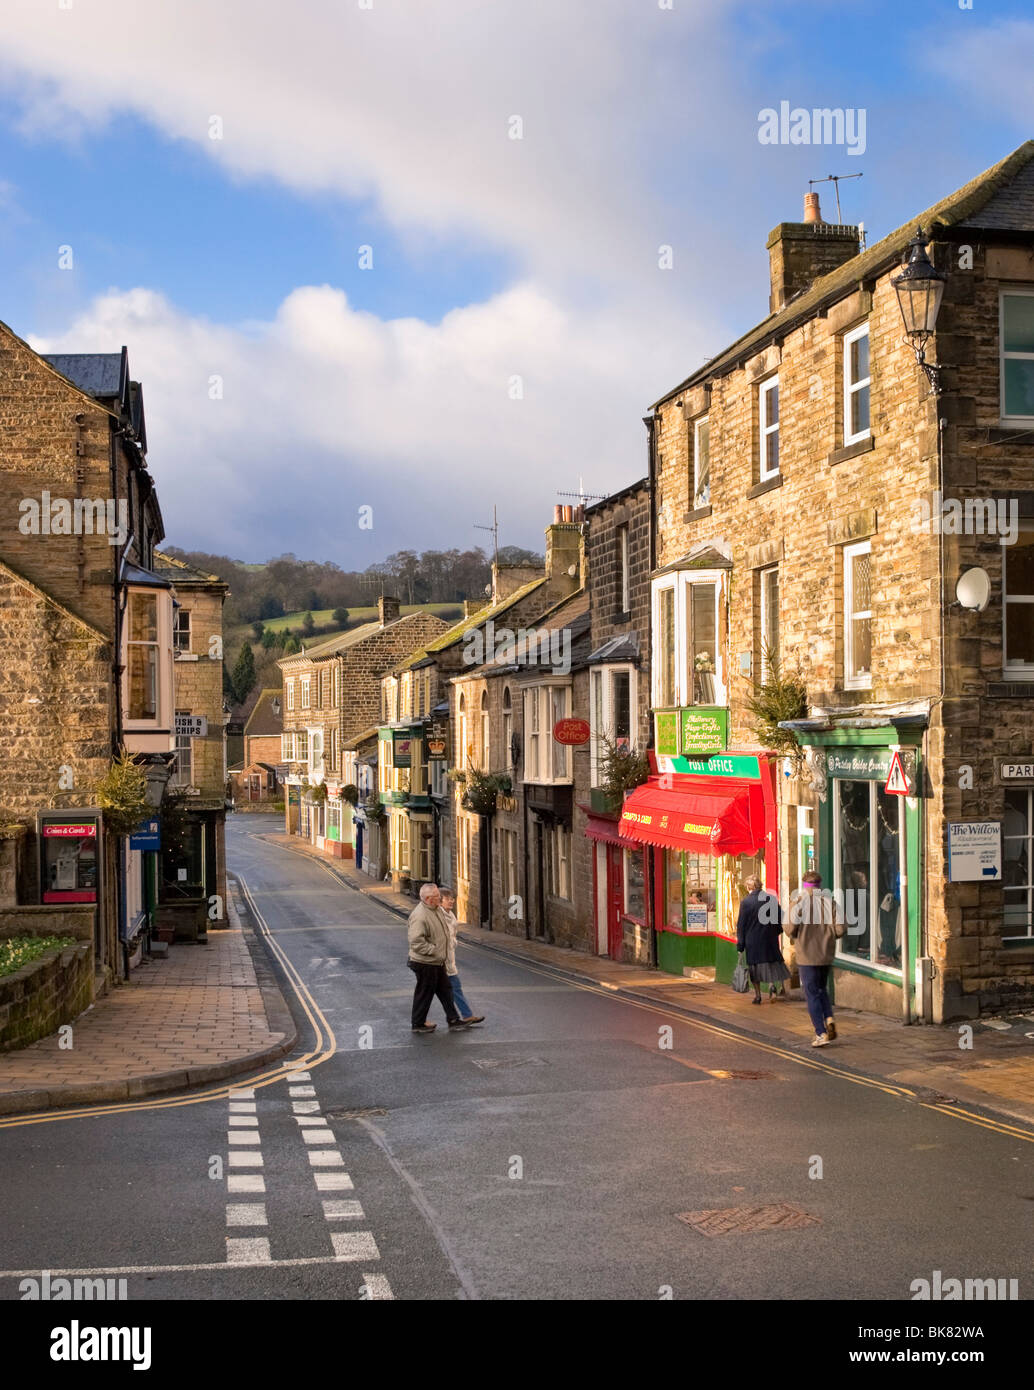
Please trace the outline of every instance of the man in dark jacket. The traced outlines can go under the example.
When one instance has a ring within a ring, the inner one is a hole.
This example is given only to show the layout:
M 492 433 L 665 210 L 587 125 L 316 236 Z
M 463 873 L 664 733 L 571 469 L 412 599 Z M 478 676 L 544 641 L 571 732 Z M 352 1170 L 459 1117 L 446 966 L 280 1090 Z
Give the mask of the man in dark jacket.
M 746 960 L 755 993 L 753 1003 L 761 1005 L 761 982 L 768 982 L 770 998 L 786 998 L 784 982 L 789 976 L 779 946 L 782 917 L 778 899 L 774 896 L 763 892 L 760 877 L 751 874 L 744 882 L 748 892 L 741 902 L 737 924 L 737 950 L 746 953 Z

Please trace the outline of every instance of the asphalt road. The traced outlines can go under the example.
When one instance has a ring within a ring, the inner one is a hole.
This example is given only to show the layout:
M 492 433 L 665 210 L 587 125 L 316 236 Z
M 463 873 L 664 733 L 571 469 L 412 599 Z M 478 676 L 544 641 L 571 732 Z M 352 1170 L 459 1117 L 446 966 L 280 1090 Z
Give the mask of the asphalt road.
M 918 1277 L 1019 1278 L 1021 1299 L 1032 1296 L 1033 1145 L 935 1112 L 754 1045 L 467 946 L 458 955 L 465 991 L 486 1024 L 451 1036 L 435 1003 L 439 1032 L 428 1038 L 410 1033 L 404 924 L 386 909 L 339 883 L 320 865 L 254 838 L 261 821 L 239 815 L 228 822 L 228 857 L 304 987 L 292 1002 L 300 1023 L 299 1057 L 312 1049 L 310 1014 L 324 1019 L 325 1059 L 269 1087 L 239 1082 L 240 1097 L 138 1109 L 0 1129 L 0 1299 L 17 1299 L 25 1272 L 104 1269 L 125 1278 L 130 1299 L 736 1299 L 908 1299 Z M 791 1204 L 813 1220 L 799 1227 L 708 1236 L 678 1214 Z

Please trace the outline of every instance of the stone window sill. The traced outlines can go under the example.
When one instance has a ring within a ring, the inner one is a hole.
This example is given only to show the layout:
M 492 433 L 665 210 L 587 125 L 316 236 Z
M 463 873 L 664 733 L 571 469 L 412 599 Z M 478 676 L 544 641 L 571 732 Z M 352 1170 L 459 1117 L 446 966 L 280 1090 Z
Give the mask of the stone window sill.
M 1034 964 L 1034 947 L 1026 941 L 1002 941 L 1003 952 L 1008 956 L 1010 961 L 1025 964 Z
M 875 444 L 875 439 L 871 435 L 866 439 L 861 440 L 851 445 L 839 448 L 828 455 L 827 461 L 830 466 L 835 465 L 857 457 L 872 450 Z
M 688 523 L 709 518 L 712 514 L 712 508 L 709 504 L 708 506 L 696 508 L 686 512 L 683 519 L 684 523 Z
M 1034 698 L 1034 683 L 1006 682 L 989 682 L 987 688 L 988 696 L 992 698 L 1014 698 L 1029 699 Z
M 764 480 L 754 485 L 748 493 L 748 499 L 753 499 L 777 488 L 783 486 L 783 475 L 780 473 L 772 477 Z

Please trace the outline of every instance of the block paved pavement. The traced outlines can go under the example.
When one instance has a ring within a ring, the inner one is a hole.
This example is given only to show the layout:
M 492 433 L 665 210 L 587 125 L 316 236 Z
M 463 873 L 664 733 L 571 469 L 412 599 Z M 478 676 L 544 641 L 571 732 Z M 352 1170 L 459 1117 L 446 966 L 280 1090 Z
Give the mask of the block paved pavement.
M 294 1045 L 297 1032 L 267 964 L 258 954 L 261 981 L 232 897 L 228 905 L 229 926 L 209 932 L 207 944 L 173 943 L 167 958 L 146 961 L 132 971 L 130 981 L 110 990 L 72 1022 L 71 1047 L 62 1048 L 58 1031 L 23 1049 L 0 1053 L 0 1114 L 129 1098 L 220 1080 L 282 1055 Z
M 519 936 L 463 924 L 460 935 L 466 942 L 533 963 L 564 976 L 668 1007 L 775 1044 L 804 1050 L 830 1064 L 914 1091 L 920 1099 L 974 1106 L 1034 1124 L 1034 1013 L 1002 1016 L 1008 1028 L 994 1029 L 985 1020 L 972 1022 L 972 1049 L 959 1046 L 970 1037 L 959 1024 L 902 1026 L 901 1021 L 866 1012 L 837 1008 L 839 1038 L 823 1050 L 811 1050 L 813 1032 L 800 989 L 792 991 L 788 1000 L 752 1005 L 752 994 L 738 995 L 728 985 L 667 975 L 648 967 L 627 964 Z M 294 837 L 272 833 L 261 838 L 322 861 L 342 880 L 405 917 L 412 910 L 415 900 L 371 879 L 349 861 L 335 859 Z

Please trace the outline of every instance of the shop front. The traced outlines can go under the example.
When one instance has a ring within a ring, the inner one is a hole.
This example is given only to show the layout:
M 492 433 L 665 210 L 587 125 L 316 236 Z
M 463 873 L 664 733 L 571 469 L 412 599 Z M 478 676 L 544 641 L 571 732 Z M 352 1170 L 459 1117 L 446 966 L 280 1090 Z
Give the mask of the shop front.
M 914 999 L 921 938 L 920 853 L 922 826 L 922 764 L 920 748 L 925 720 L 883 724 L 869 728 L 837 727 L 815 730 L 802 721 L 793 729 L 808 754 L 812 785 L 817 788 L 816 855 L 824 886 L 832 892 L 848 928 L 838 947 L 834 973 L 835 996 L 842 1005 L 903 1017 L 902 981 L 907 971 Z M 905 780 L 891 776 L 895 752 Z M 903 788 L 899 793 L 888 789 L 888 781 Z
M 679 975 L 698 969 L 725 983 L 731 980 L 736 961 L 736 921 L 746 878 L 756 872 L 769 892 L 779 893 L 778 824 L 774 753 L 726 751 L 699 757 L 651 755 L 651 776 L 625 800 L 619 825 L 621 841 L 646 848 L 648 873 L 652 882 L 657 964 L 663 971 Z

